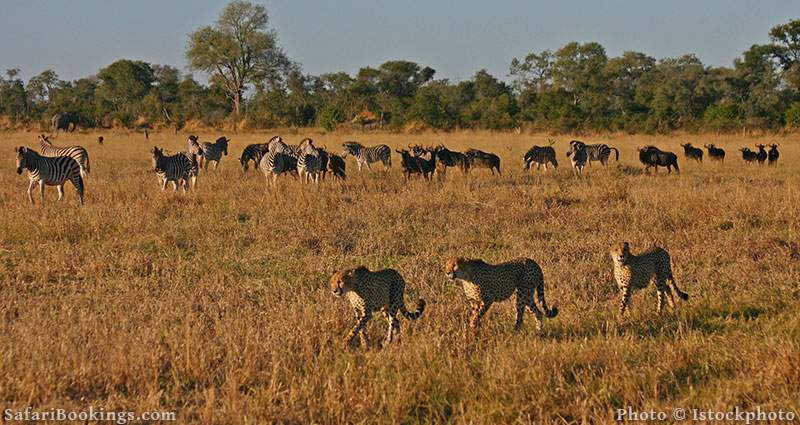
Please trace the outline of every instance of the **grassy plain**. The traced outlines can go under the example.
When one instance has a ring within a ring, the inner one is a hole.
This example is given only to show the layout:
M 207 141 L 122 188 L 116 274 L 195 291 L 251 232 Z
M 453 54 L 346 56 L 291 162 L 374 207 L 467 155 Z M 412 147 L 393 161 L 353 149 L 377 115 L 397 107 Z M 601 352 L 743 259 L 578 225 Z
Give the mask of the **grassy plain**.
M 800 149 L 797 137 L 683 136 L 613 136 L 584 138 L 618 146 L 622 157 L 605 171 L 595 164 L 585 179 L 574 178 L 564 155 L 569 137 L 557 136 L 558 171 L 523 173 L 520 158 L 531 144 L 545 144 L 546 135 L 475 133 L 403 135 L 282 132 L 286 142 L 295 143 L 307 135 L 336 152 L 344 139 L 400 147 L 410 143 L 443 144 L 460 151 L 472 146 L 501 155 L 503 177 L 479 170 L 466 177 L 453 169 L 444 180 L 404 182 L 396 153 L 391 173 L 357 171 L 349 159 L 347 182 L 304 186 L 290 177 L 279 179 L 279 189 L 267 194 L 261 173 L 242 174 L 237 158 L 246 144 L 267 141 L 269 134 L 227 134 L 234 141 L 219 170 L 200 176 L 198 192 L 185 195 L 159 191 L 147 151 L 155 144 L 174 151 L 185 149 L 186 135 L 105 133 L 105 146 L 97 146 L 97 133 L 58 135 L 56 145 L 81 144 L 89 150 L 92 167 L 85 206 L 79 209 L 73 188 L 67 184 L 66 201 L 57 205 L 55 188 L 48 188 L 46 204 L 30 206 L 25 197 L 27 178 L 14 173 L 12 146 L 37 146 L 35 133 L 0 134 L 0 150 L 6 153 L 0 181 L 0 395 L 4 408 L 144 410 L 175 410 L 181 423 L 513 423 L 612 423 L 617 408 L 670 411 L 674 407 L 726 410 L 733 407 L 800 410 L 800 226 L 798 222 Z M 456 254 L 495 262 L 527 255 L 544 269 L 548 302 L 558 304 L 561 313 L 537 336 L 529 314 L 524 331 L 513 333 L 513 302 L 495 305 L 488 313 L 480 339 L 468 337 L 464 293 L 441 272 L 447 258 Z M 347 302 L 332 295 L 326 283 L 333 270 L 358 265 L 397 268 L 407 280 L 406 304 L 421 296 L 430 304 L 419 322 L 404 322 L 399 342 L 386 349 L 378 347 L 386 322 L 375 319 L 368 329 L 374 345 L 365 350 L 345 350 L 342 339 L 354 322 Z M 625 239 L 637 253 L 655 241 L 670 251 L 678 284 L 692 296 L 675 311 L 657 318 L 653 288 L 634 295 L 630 319 L 616 323 L 617 298 L 608 246 Z M 643 175 L 634 148 L 651 143 L 680 154 L 681 175 Z M 778 167 L 745 166 L 735 149 L 764 141 L 780 142 L 782 156 Z M 724 165 L 685 163 L 679 142 L 715 143 L 729 151 Z M 200 134 L 205 141 L 219 134 Z

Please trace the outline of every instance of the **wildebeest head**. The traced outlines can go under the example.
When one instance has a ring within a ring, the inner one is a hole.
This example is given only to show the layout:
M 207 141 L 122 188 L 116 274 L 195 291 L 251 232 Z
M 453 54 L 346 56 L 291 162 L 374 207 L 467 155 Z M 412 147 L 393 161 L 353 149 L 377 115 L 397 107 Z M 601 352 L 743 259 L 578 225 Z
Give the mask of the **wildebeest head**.
M 27 168 L 28 147 L 20 146 L 15 148 L 16 158 L 16 170 L 17 174 L 21 174 L 23 169 Z
M 216 142 L 221 148 L 222 153 L 227 156 L 228 154 L 228 144 L 230 141 L 230 139 L 228 139 L 224 136 L 218 138 Z

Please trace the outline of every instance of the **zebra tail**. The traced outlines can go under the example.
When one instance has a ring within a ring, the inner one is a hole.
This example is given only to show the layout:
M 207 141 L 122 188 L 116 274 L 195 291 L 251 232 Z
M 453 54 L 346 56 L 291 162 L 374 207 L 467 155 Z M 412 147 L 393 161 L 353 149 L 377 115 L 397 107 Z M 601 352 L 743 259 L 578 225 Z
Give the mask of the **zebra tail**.
M 415 320 L 419 318 L 423 313 L 425 309 L 426 304 L 425 300 L 420 298 L 417 302 L 417 308 L 415 312 L 409 312 L 406 308 L 404 304 L 403 304 L 401 312 L 405 318 L 411 320 Z
M 617 148 L 613 147 L 610 148 L 610 149 L 615 151 L 616 157 L 616 161 L 619 161 L 619 152 Z
M 558 308 L 554 305 L 549 309 L 545 300 L 544 288 L 544 284 L 543 279 L 540 284 L 536 287 L 538 299 L 542 309 L 543 309 L 546 317 L 551 318 L 556 317 L 558 313 Z

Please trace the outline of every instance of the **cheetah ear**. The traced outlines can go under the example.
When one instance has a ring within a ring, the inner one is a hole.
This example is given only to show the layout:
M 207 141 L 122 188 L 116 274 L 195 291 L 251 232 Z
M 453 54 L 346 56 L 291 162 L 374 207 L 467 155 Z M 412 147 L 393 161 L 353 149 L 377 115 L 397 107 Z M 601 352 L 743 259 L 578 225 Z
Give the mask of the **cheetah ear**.
M 629 251 L 629 243 L 627 242 L 623 242 L 623 250 L 625 251 Z

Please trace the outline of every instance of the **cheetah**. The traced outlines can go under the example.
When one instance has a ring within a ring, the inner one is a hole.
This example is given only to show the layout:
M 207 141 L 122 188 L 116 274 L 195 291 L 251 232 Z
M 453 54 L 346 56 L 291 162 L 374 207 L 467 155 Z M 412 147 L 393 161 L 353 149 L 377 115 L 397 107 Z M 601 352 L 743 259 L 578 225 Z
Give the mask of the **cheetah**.
M 362 265 L 361 267 L 342 270 L 335 272 L 330 280 L 331 291 L 338 297 L 345 296 L 349 301 L 354 311 L 356 319 L 356 324 L 346 337 L 346 343 L 350 346 L 358 335 L 361 344 L 367 345 L 365 328 L 373 313 L 379 311 L 383 312 L 389 324 L 388 332 L 383 346 L 390 344 L 395 334 L 399 334 L 400 325 L 396 315 L 399 310 L 406 319 L 415 320 L 422 316 L 426 303 L 422 298 L 417 301 L 417 311 L 409 312 L 406 308 L 404 300 L 405 281 L 395 269 L 385 269 L 372 272 Z
M 454 257 L 447 262 L 445 268 L 445 274 L 449 279 L 459 281 L 471 306 L 470 326 L 477 335 L 481 320 L 488 310 L 492 303 L 506 300 L 516 292 L 516 320 L 514 330 L 520 330 L 523 324 L 523 317 L 526 307 L 530 309 L 537 321 L 537 330 L 541 331 L 543 324 L 543 315 L 534 300 L 534 291 L 538 294 L 539 303 L 544 311 L 544 315 L 551 319 L 558 314 L 558 308 L 554 305 L 551 310 L 545 302 L 543 273 L 539 265 L 533 260 L 526 258 L 521 258 L 496 265 L 488 264 L 479 259 L 467 259 Z
M 610 252 L 614 267 L 614 275 L 622 296 L 619 310 L 621 318 L 625 316 L 630 300 L 633 291 L 644 289 L 654 279 L 658 297 L 657 313 L 661 313 L 664 307 L 665 302 L 669 303 L 670 308 L 674 309 L 675 305 L 673 290 L 682 300 L 688 300 L 689 295 L 679 289 L 675 282 L 670 263 L 670 257 L 668 252 L 662 248 L 655 246 L 638 255 L 631 254 L 628 242 L 623 243 L 613 246 Z

